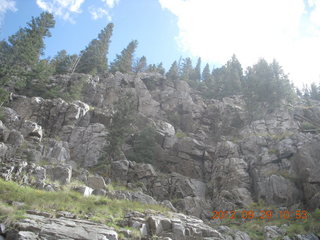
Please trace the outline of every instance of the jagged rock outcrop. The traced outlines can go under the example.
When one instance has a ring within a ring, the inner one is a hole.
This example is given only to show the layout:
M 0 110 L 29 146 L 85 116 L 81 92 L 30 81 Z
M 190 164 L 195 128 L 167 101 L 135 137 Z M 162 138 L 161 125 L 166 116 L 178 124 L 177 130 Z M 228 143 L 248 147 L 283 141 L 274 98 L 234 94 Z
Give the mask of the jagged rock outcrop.
M 249 207 L 254 202 L 262 200 L 268 205 L 305 208 L 313 210 L 320 207 L 320 138 L 319 131 L 305 131 L 302 124 L 309 121 L 320 127 L 320 109 L 318 101 L 309 106 L 301 100 L 294 106 L 285 105 L 268 112 L 261 109 L 261 114 L 254 119 L 247 111 L 244 100 L 241 96 L 228 97 L 221 100 L 208 100 L 203 98 L 184 81 L 172 82 L 160 74 L 146 73 L 131 75 L 117 73 L 106 77 L 93 77 L 85 74 L 63 75 L 51 78 L 52 85 L 68 86 L 70 81 L 84 81 L 83 101 L 67 102 L 59 98 L 51 99 L 13 95 L 12 100 L 3 109 L 3 117 L 0 123 L 0 176 L 5 179 L 35 186 L 39 188 L 53 191 L 57 188 L 46 180 L 59 181 L 62 185 L 70 182 L 71 177 L 83 181 L 87 186 L 79 186 L 78 191 L 86 195 L 92 194 L 151 203 L 159 203 L 169 199 L 170 208 L 210 221 L 211 210 L 229 210 Z M 83 174 L 83 167 L 93 169 L 104 157 L 115 102 L 125 93 L 131 93 L 136 100 L 137 122 L 134 128 L 138 131 L 149 125 L 156 129 L 155 160 L 152 164 L 130 162 L 126 157 L 133 146 L 129 138 L 126 142 L 120 157 L 104 163 L 109 166 L 102 177 Z M 119 191 L 111 193 L 105 190 L 105 183 L 109 180 L 123 184 L 130 188 L 140 190 L 131 194 Z M 194 232 L 180 222 L 173 222 L 170 219 L 173 239 L 178 239 L 187 232 Z M 156 226 L 161 219 L 154 219 L 140 224 L 150 224 L 147 234 L 159 231 Z M 276 235 L 280 230 L 268 227 L 266 236 Z M 233 239 L 248 239 L 244 233 L 235 233 Z M 217 237 L 209 234 L 211 230 L 200 237 Z M 168 224 L 166 219 L 161 227 L 167 228 Z

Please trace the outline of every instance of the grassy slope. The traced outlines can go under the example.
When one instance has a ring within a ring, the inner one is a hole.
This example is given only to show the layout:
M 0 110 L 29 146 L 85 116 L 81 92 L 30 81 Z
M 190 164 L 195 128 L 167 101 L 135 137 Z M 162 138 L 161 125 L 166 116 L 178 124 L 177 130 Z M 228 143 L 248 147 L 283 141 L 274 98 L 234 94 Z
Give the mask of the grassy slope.
M 30 187 L 20 186 L 13 182 L 7 182 L 1 179 L 0 180 L 0 222 L 4 220 L 14 220 L 22 217 L 26 210 L 36 210 L 48 212 L 54 214 L 58 211 L 67 211 L 75 214 L 80 218 L 88 218 L 91 220 L 107 224 L 113 226 L 118 220 L 122 219 L 127 211 L 134 211 L 143 212 L 147 210 L 153 210 L 164 213 L 168 211 L 165 208 L 158 205 L 150 205 L 132 201 L 109 199 L 105 197 L 92 196 L 88 197 L 83 197 L 78 193 L 71 191 L 50 192 L 34 189 Z M 15 206 L 11 202 L 22 202 L 25 204 L 19 207 Z

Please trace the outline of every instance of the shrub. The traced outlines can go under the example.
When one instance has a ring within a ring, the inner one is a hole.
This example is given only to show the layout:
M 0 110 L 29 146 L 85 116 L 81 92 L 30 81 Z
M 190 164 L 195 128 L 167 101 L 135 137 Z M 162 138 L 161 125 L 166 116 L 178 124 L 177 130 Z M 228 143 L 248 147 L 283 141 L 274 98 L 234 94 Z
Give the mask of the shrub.
M 150 126 L 148 126 L 141 132 L 136 136 L 133 142 L 133 150 L 132 152 L 128 154 L 128 158 L 132 161 L 148 163 L 152 164 L 154 162 L 155 154 L 155 150 L 156 142 L 155 138 L 156 136 L 156 132 L 154 128 Z

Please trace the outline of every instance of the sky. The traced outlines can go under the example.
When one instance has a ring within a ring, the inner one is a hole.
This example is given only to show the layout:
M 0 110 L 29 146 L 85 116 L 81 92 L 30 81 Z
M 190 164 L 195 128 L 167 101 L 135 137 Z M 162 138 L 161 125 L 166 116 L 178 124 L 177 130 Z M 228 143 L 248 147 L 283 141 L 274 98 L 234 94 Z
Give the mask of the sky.
M 136 57 L 146 56 L 149 64 L 163 62 L 167 70 L 174 60 L 184 57 L 191 57 L 195 66 L 198 57 L 202 58 L 203 66 L 207 61 L 211 67 L 218 67 L 224 64 L 235 54 L 241 63 L 244 69 L 256 63 L 261 57 L 270 62 L 274 59 L 278 61 L 295 85 L 299 87 L 313 82 L 320 83 L 320 0 L 152 0 L 0 0 L 0 40 L 5 39 L 16 32 L 20 27 L 24 27 L 32 16 L 38 16 L 43 11 L 49 11 L 55 15 L 56 25 L 51 31 L 52 37 L 45 40 L 46 44 L 45 57 L 53 57 L 59 50 L 66 49 L 70 54 L 78 53 L 88 45 L 111 20 L 115 25 L 108 57 L 111 61 L 130 41 L 136 39 L 140 43 L 136 52 Z

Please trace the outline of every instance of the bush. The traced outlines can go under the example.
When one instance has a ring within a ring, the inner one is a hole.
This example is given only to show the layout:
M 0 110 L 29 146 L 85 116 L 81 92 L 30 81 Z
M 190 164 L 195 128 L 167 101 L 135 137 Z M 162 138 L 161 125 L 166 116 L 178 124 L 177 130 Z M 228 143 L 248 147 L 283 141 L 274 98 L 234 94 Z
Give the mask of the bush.
M 116 157 L 120 154 L 122 145 L 125 141 L 126 137 L 130 135 L 132 131 L 132 127 L 135 117 L 136 102 L 132 95 L 128 94 L 120 97 L 118 101 L 114 106 L 115 113 L 114 113 L 110 127 L 110 131 L 107 137 L 107 142 L 110 144 L 106 148 L 104 154 L 109 160 Z
M 136 136 L 133 142 L 133 151 L 127 155 L 128 159 L 132 161 L 148 163 L 152 164 L 154 162 L 155 154 L 155 149 L 156 143 L 155 136 L 156 138 L 156 133 L 155 129 L 150 126 L 148 126 L 141 132 Z

